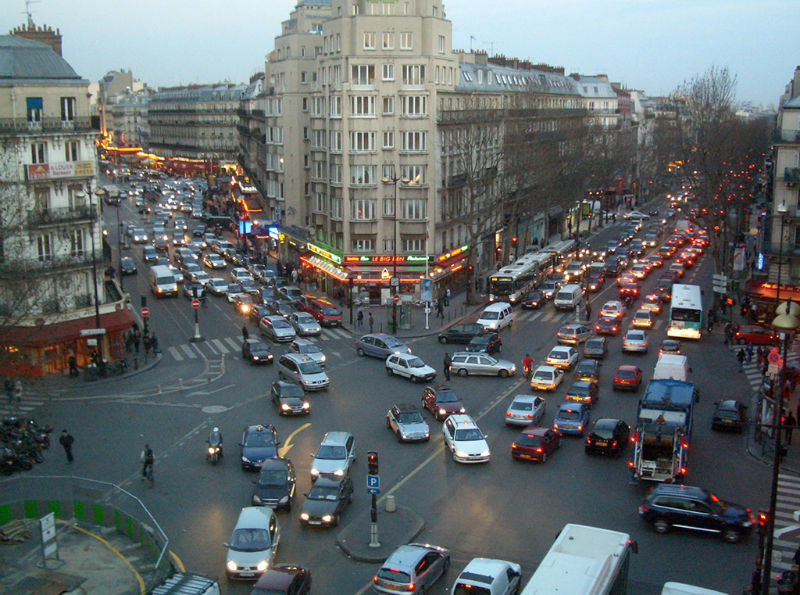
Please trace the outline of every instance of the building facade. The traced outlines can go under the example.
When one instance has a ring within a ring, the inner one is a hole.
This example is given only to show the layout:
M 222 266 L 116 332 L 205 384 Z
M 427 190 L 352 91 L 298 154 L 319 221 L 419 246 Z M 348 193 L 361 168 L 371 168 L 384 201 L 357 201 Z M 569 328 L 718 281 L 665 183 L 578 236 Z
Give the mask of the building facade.
M 134 92 L 128 89 L 123 92 L 107 97 L 102 111 L 104 115 L 105 135 L 113 146 L 141 147 L 147 144 L 150 138 L 148 115 L 151 92 L 145 88 L 138 92 Z

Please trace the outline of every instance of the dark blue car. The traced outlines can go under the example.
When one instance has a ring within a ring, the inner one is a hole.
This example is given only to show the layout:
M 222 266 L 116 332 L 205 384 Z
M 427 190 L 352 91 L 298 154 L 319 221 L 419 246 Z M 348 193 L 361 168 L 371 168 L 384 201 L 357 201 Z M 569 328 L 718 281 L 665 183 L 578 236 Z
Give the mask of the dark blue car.
M 578 435 L 582 436 L 589 422 L 589 407 L 582 403 L 571 402 L 562 404 L 553 421 L 553 429 L 562 434 Z
M 264 425 L 254 425 L 245 427 L 240 444 L 241 448 L 241 464 L 243 469 L 254 470 L 259 470 L 263 461 L 270 459 L 279 459 L 278 450 L 279 443 L 276 430 L 272 424 L 266 424 Z

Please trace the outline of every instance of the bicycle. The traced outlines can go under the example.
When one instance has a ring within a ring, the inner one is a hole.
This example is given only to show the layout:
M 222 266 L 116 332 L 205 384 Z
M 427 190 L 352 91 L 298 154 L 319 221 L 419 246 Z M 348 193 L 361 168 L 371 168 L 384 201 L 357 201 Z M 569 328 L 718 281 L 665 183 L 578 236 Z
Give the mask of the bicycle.
M 147 480 L 152 488 L 154 484 L 153 463 L 144 463 L 143 475 L 142 479 L 143 481 Z

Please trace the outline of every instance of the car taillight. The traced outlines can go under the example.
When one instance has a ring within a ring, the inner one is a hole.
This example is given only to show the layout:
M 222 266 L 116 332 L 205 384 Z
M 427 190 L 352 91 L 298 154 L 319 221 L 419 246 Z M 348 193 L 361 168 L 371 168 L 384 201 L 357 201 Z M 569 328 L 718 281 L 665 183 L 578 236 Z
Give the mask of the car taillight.
M 511 445 L 512 450 L 518 449 L 518 446 L 514 443 L 512 443 L 512 447 Z
M 587 437 L 586 442 L 587 445 L 590 445 L 591 443 L 591 439 Z
M 511 417 L 512 415 L 512 413 L 508 412 L 506 414 L 507 417 Z
M 540 453 L 544 452 L 542 451 L 544 450 L 540 447 L 535 449 L 535 452 Z
M 415 591 L 415 587 L 414 583 L 409 583 L 406 590 L 409 592 L 413 592 Z
M 533 417 L 533 415 L 531 414 L 526 414 L 525 418 L 526 417 L 528 419 L 532 419 Z
M 631 470 L 634 466 L 633 461 L 629 461 L 628 465 Z
M 612 443 L 612 448 L 616 447 L 618 444 L 616 440 L 615 439 Z

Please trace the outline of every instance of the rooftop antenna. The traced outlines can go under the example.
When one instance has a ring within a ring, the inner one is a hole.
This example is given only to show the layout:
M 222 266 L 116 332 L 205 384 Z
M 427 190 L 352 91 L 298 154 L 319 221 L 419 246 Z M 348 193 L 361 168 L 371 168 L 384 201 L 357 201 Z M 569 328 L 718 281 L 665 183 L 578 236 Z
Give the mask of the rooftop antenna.
M 473 40 L 477 41 L 476 37 L 475 37 L 472 35 L 469 36 L 470 44 L 470 53 L 474 52 L 473 51 L 473 49 L 472 44 Z
M 36 3 L 40 3 L 41 0 L 25 0 L 25 12 L 22 14 L 26 14 L 27 18 L 27 23 L 29 28 L 33 28 L 34 24 L 32 16 L 32 4 Z
M 487 44 L 488 44 L 490 48 L 490 56 L 493 56 L 494 54 L 494 42 L 492 41 L 485 42 L 487 41 L 485 41 L 482 43 Z

